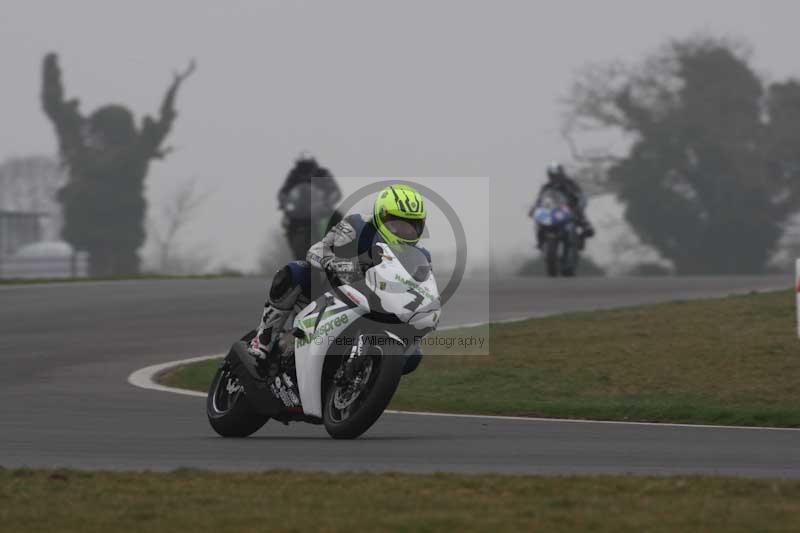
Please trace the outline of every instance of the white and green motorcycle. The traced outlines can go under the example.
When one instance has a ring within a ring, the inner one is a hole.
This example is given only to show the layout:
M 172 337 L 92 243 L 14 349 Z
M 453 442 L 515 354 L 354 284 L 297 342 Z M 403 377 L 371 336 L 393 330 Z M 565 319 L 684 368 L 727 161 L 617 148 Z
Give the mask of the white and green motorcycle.
M 380 258 L 377 264 L 365 267 L 363 279 L 332 288 L 304 307 L 297 306 L 282 327 L 276 345 L 279 355 L 264 363 L 248 353 L 247 344 L 256 332 L 251 332 L 233 346 L 216 373 L 207 397 L 207 414 L 212 428 L 223 437 L 246 437 L 259 429 L 271 418 L 284 423 L 299 421 L 323 425 L 333 438 L 356 438 L 370 428 L 382 414 L 396 391 L 408 359 L 418 353 L 422 339 L 437 328 L 441 311 L 440 298 L 429 260 L 418 248 L 407 246 L 398 248 L 379 243 L 376 250 Z

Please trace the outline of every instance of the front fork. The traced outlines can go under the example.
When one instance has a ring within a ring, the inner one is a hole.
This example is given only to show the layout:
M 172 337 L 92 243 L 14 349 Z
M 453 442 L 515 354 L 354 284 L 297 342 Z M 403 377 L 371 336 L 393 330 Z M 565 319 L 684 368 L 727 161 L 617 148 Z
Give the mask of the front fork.
M 352 348 L 349 355 L 337 372 L 334 378 L 339 385 L 353 381 L 360 369 L 366 355 L 364 336 L 363 334 L 359 334 L 356 342 Z
M 334 382 L 338 385 L 343 385 L 353 381 L 361 369 L 367 355 L 366 344 L 364 340 L 364 335 L 359 335 L 356 343 L 351 350 L 350 354 L 334 375 Z M 418 345 L 414 350 L 407 355 L 406 360 L 406 364 L 403 371 L 404 375 L 413 372 L 419 365 L 423 356 Z

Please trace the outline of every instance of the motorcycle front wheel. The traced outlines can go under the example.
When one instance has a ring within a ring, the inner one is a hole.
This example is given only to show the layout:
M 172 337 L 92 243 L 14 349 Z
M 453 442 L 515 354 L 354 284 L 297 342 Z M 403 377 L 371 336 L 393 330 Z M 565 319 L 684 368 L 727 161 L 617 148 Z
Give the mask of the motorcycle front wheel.
M 399 384 L 405 364 L 404 346 L 386 337 L 380 337 L 383 341 L 369 346 L 363 360 L 352 379 L 345 379 L 341 377 L 346 362 L 345 358 L 325 391 L 323 413 L 323 421 L 326 429 L 330 436 L 337 439 L 351 439 L 359 437 L 373 425 L 387 407 Z
M 561 275 L 565 277 L 575 277 L 579 260 L 579 246 L 577 241 L 579 237 L 573 234 L 564 241 L 563 248 L 561 266 Z
M 549 236 L 545 242 L 544 251 L 544 256 L 547 276 L 551 277 L 557 277 L 559 273 L 559 240 L 553 236 Z

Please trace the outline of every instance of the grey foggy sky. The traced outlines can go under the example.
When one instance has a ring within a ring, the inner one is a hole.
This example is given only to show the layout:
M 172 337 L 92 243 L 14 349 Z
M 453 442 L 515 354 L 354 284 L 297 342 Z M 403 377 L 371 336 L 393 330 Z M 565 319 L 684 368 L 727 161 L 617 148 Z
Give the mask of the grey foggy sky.
M 186 241 L 207 243 L 230 264 L 252 264 L 269 226 L 278 224 L 274 194 L 295 156 L 306 148 L 340 176 L 489 176 L 492 180 L 492 237 L 497 251 L 530 250 L 531 226 L 524 216 L 548 160 L 568 157 L 559 135 L 559 100 L 567 91 L 574 71 L 589 61 L 635 60 L 667 39 L 706 30 L 749 40 L 754 48 L 754 64 L 768 80 L 800 74 L 796 32 L 800 3 L 793 1 L 680 0 L 666 1 L 625 0 L 536 2 L 486 1 L 383 2 L 367 1 L 314 2 L 284 1 L 220 2 L 192 0 L 148 1 L 0 1 L 0 62 L 3 74 L 0 95 L 0 157 L 56 152 L 56 138 L 38 103 L 41 57 L 50 50 L 59 52 L 67 95 L 80 97 L 85 114 L 110 101 L 128 105 L 138 116 L 156 111 L 173 71 L 196 57 L 199 71 L 183 87 L 177 103 L 179 118 L 168 142 L 177 150 L 164 161 L 153 164 L 148 180 L 148 198 L 155 202 L 179 179 L 196 178 L 214 193 L 186 236 Z M 455 185 L 446 189 L 456 204 L 475 205 L 485 199 Z M 487 236 L 478 230 L 472 238 L 485 244 Z

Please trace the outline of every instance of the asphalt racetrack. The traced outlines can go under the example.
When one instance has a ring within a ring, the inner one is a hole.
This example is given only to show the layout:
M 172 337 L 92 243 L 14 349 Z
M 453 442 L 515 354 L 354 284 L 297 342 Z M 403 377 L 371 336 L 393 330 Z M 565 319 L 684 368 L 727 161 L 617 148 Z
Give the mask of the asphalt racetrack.
M 339 442 L 328 438 L 323 427 L 298 424 L 285 427 L 272 421 L 250 439 L 234 440 L 217 438 L 206 422 L 203 399 L 132 387 L 126 377 L 141 367 L 182 358 L 223 352 L 238 336 L 256 324 L 263 302 L 265 281 L 257 279 L 142 281 L 13 286 L 0 287 L 0 466 L 52 466 L 113 469 L 172 469 L 181 466 L 230 470 L 284 468 L 325 470 L 440 471 L 518 473 L 714 473 L 732 475 L 800 477 L 800 430 L 747 429 L 568 421 L 535 421 L 492 418 L 387 414 L 360 440 Z M 785 277 L 750 278 L 578 279 L 569 280 L 511 279 L 488 284 L 467 281 L 445 309 L 444 325 L 501 320 L 559 312 L 713 296 L 758 289 L 789 288 L 793 281 Z

